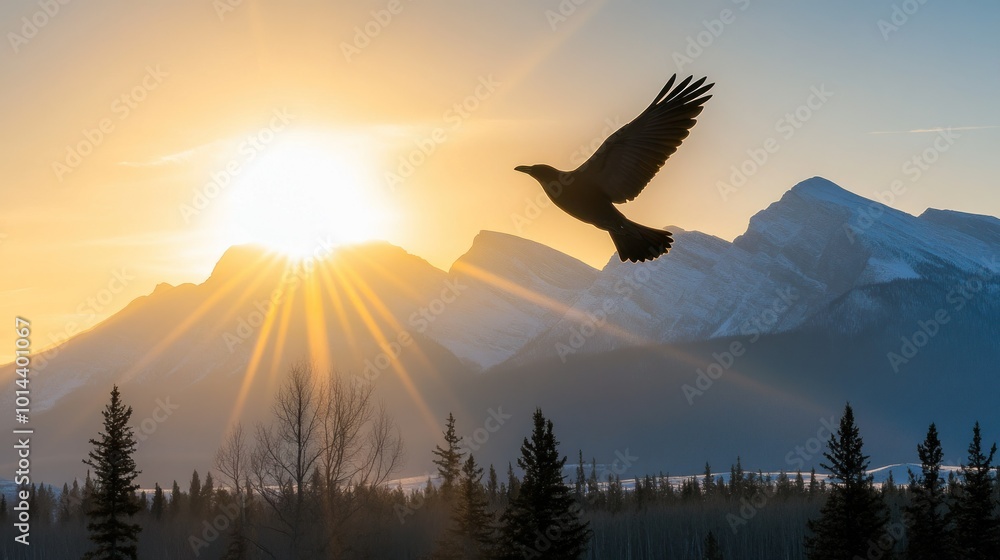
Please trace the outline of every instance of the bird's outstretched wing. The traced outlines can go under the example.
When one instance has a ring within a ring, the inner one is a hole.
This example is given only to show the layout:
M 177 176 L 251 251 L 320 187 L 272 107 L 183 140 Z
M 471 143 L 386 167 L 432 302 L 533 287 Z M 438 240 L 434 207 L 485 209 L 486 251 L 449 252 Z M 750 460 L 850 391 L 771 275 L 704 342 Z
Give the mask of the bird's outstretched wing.
M 688 77 L 671 90 L 676 78 L 675 73 L 649 106 L 640 115 L 607 138 L 601 147 L 576 171 L 588 177 L 586 184 L 601 188 L 614 203 L 622 203 L 633 199 L 638 195 L 687 136 L 696 122 L 695 117 L 703 110 L 703 105 L 712 95 L 703 96 L 714 84 L 703 85 L 706 77 L 691 83 L 692 77 Z

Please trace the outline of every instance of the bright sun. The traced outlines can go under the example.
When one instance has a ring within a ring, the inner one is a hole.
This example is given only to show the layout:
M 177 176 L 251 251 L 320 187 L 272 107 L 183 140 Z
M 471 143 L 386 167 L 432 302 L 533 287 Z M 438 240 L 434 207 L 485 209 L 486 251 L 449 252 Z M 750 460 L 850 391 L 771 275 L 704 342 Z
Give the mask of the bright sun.
M 314 254 L 326 246 L 356 243 L 383 236 L 384 216 L 376 202 L 375 184 L 364 154 L 359 153 L 357 142 L 325 135 L 300 133 L 293 136 L 281 136 L 263 148 L 234 181 L 231 194 L 231 234 L 236 243 L 258 243 L 299 259 Z

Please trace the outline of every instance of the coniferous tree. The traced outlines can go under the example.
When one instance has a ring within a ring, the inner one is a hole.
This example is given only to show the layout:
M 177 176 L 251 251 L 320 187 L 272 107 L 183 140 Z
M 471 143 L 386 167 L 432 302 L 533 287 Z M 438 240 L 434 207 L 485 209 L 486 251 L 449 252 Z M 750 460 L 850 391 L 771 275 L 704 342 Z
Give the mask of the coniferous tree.
M 315 500 L 320 500 L 325 494 L 326 485 L 320 472 L 319 467 L 313 469 L 308 488 Z M 210 479 L 206 479 L 206 484 L 207 484 Z
M 620 512 L 624 504 L 624 491 L 619 474 L 608 474 L 607 487 L 607 508 L 612 512 Z
M 64 483 L 61 494 L 60 493 L 59 504 L 57 514 L 57 518 L 60 523 L 66 523 L 70 521 L 73 515 L 72 508 L 72 504 L 70 490 L 68 483 Z
M 31 510 L 40 524 L 47 525 L 51 522 L 56 512 L 57 506 L 55 498 L 55 493 L 51 486 L 41 483 L 33 493 L 34 502 L 32 503 Z
M 703 551 L 702 556 L 703 560 L 725 560 L 717 540 L 713 533 L 709 531 L 703 543 Z
M 444 435 L 446 447 L 436 446 L 432 453 L 438 457 L 432 461 L 438 468 L 438 473 L 441 478 L 440 492 L 446 500 L 450 500 L 459 478 L 463 454 L 458 445 L 460 441 L 455 432 L 455 418 L 450 412 L 446 422 L 446 428 Z
M 93 498 L 95 490 L 94 483 L 88 468 L 85 476 L 84 485 L 81 492 L 81 499 L 79 511 L 82 520 L 86 521 L 87 515 L 93 504 Z
M 830 471 L 832 486 L 819 519 L 809 521 L 808 526 L 812 533 L 805 541 L 810 560 L 840 560 L 867 556 L 868 550 L 884 536 L 888 518 L 887 508 L 880 494 L 874 489 L 872 477 L 866 472 L 869 464 L 868 457 L 863 454 L 863 441 L 855 422 L 852 407 L 847 404 L 837 432 L 831 436 L 824 456 L 828 462 L 820 466 Z
M 481 482 L 483 470 L 476 465 L 474 457 L 470 454 L 464 463 L 456 492 L 455 504 L 452 509 L 450 535 L 450 543 L 459 558 L 466 560 L 486 559 L 491 556 L 494 530 L 492 516 L 488 510 L 488 503 Z
M 780 471 L 775 483 L 775 492 L 776 496 L 784 500 L 789 499 L 794 493 L 794 489 L 792 483 L 787 474 L 784 470 Z
M 491 504 L 495 504 L 497 502 L 500 491 L 497 474 L 493 465 L 491 464 L 489 469 L 487 487 L 487 497 Z
M 575 493 L 578 499 L 582 497 L 586 490 L 586 476 L 583 461 L 582 449 L 578 451 L 578 462 L 576 470 Z
M 81 520 L 84 518 L 83 513 L 83 491 L 75 477 L 69 491 L 70 513 L 70 518 L 76 520 Z
M 682 500 L 689 501 L 700 499 L 701 495 L 701 491 L 700 486 L 696 477 L 693 476 L 682 482 L 681 495 Z
M 192 476 L 189 486 L 188 499 L 188 504 L 189 510 L 192 516 L 197 518 L 201 513 L 202 509 L 201 490 L 201 486 L 200 477 L 196 469 L 194 470 Z
M 672 502 L 676 496 L 675 490 L 671 482 L 669 472 L 664 474 L 661 470 L 659 477 L 659 482 L 660 494 L 664 500 L 668 503 Z
M 711 469 L 710 464 L 706 461 L 704 468 L 702 487 L 705 498 L 709 498 L 716 494 L 714 479 Z
M 733 498 L 738 499 L 747 495 L 748 479 L 744 472 L 741 462 L 741 458 L 737 455 L 737 460 L 735 465 L 731 466 L 730 481 L 730 494 Z
M 437 489 L 433 484 L 432 480 L 429 475 L 424 487 L 424 495 L 427 499 L 437 495 Z
M 533 428 L 531 439 L 524 439 L 518 464 L 525 472 L 518 497 L 503 514 L 502 523 L 503 534 L 502 547 L 504 558 L 542 557 L 553 560 L 567 560 L 579 558 L 586 548 L 589 537 L 588 525 L 580 519 L 580 506 L 573 498 L 571 490 L 564 481 L 562 471 L 567 458 L 558 455 L 558 442 L 554 436 L 552 422 L 544 418 L 541 409 L 536 409 L 533 418 Z
M 882 495 L 888 498 L 892 496 L 898 491 L 898 487 L 896 485 L 892 471 L 890 470 L 885 481 L 882 486 Z
M 513 503 L 516 499 L 520 490 L 521 482 L 516 475 L 514 471 L 511 463 L 508 463 L 508 469 L 507 474 L 508 478 L 507 487 L 507 500 L 508 504 Z
M 158 521 L 162 519 L 165 509 L 165 499 L 162 488 L 160 487 L 158 483 L 155 483 L 155 488 L 150 510 L 152 517 Z
M 802 475 L 801 470 L 797 471 L 794 486 L 795 493 L 800 496 L 805 494 L 805 486 L 804 479 Z
M 944 482 L 940 475 L 943 453 L 935 424 L 929 426 L 925 441 L 917 446 L 918 454 L 921 464 L 921 476 L 918 478 L 910 471 L 910 485 L 913 496 L 911 504 L 906 508 L 906 521 L 908 538 L 907 547 L 907 558 L 911 560 L 947 560 L 955 558 L 955 547 L 949 513 L 947 507 Z
M 959 479 L 956 475 L 955 471 L 949 471 L 948 476 L 947 484 L 948 492 L 952 497 L 956 497 L 960 495 L 961 491 L 961 487 Z
M 200 495 L 200 506 L 204 516 L 209 516 L 213 511 L 215 494 L 214 481 L 211 472 L 207 472 L 204 482 L 202 485 Z
M 1000 520 L 997 516 L 992 493 L 992 483 L 990 473 L 997 448 L 994 443 L 987 454 L 983 451 L 980 424 L 976 422 L 973 431 L 973 439 L 969 446 L 967 464 L 962 465 L 961 470 L 963 480 L 955 506 L 956 534 L 963 559 L 976 560 L 995 559 L 1000 557 Z
M 182 510 L 182 506 L 185 497 L 182 492 L 176 480 L 174 479 L 171 490 L 171 497 L 169 507 L 169 515 L 171 519 L 178 519 Z
M 599 496 L 599 484 L 596 466 L 596 458 L 592 457 L 591 468 L 587 481 L 587 492 L 589 496 Z
M 148 497 L 146 492 L 142 491 L 139 496 L 138 499 L 139 513 L 144 514 L 148 513 Z
M 648 474 L 643 477 L 636 479 L 636 483 L 634 495 L 634 499 L 635 505 L 638 510 L 644 509 L 655 495 L 656 492 L 654 480 Z
M 250 540 L 248 536 L 248 527 L 253 509 L 253 489 L 250 482 L 246 481 L 242 493 L 238 486 L 232 490 L 236 493 L 235 499 L 239 504 L 239 513 L 233 520 L 233 526 L 229 534 L 228 545 L 222 560 L 246 560 L 250 552 Z M 233 497 L 228 497 L 226 503 L 232 503 Z
M 96 550 L 86 553 L 85 558 L 116 560 L 137 558 L 137 539 L 142 526 L 129 522 L 139 509 L 135 495 L 138 485 L 134 482 L 139 473 L 132 456 L 135 451 L 136 441 L 129 423 L 133 409 L 122 404 L 117 386 L 113 387 L 110 402 L 102 412 L 104 419 L 104 432 L 99 432 L 98 438 L 89 440 L 94 448 L 83 462 L 93 468 L 96 477 L 92 504 L 87 514 L 90 539 L 96 546 Z
M 450 523 L 446 536 L 438 542 L 432 560 L 453 560 L 488 558 L 491 533 L 489 515 L 487 511 L 488 502 L 481 483 L 482 469 L 476 466 L 474 458 L 470 453 L 456 481 L 453 490 L 449 513 Z

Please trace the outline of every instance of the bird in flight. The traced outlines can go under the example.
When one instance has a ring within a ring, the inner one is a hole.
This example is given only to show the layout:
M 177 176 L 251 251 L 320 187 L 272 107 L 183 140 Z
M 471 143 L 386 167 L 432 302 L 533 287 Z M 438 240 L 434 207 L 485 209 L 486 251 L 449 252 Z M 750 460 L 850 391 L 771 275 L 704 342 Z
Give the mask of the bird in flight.
M 703 85 L 707 78 L 692 82 L 693 77 L 688 77 L 674 87 L 676 73 L 669 80 L 653 101 L 640 115 L 607 138 L 589 159 L 573 171 L 561 171 L 544 164 L 515 167 L 516 171 L 524 172 L 537 180 L 553 203 L 573 217 L 609 232 L 622 262 L 628 260 L 634 262 L 652 260 L 668 252 L 673 240 L 670 232 L 644 226 L 628 219 L 614 206 L 635 199 L 690 132 L 710 95 L 704 95 L 714 84 Z

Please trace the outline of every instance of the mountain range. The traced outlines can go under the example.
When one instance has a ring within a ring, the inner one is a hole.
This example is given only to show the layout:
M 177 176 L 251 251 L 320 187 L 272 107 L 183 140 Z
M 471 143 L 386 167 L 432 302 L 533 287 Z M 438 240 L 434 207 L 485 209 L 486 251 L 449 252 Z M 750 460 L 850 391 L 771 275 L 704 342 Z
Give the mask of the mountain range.
M 850 400 L 875 464 L 911 462 L 929 421 L 939 424 L 947 463 L 959 464 L 977 418 L 988 441 L 1000 438 L 1000 371 L 1000 219 L 933 208 L 916 217 L 859 196 L 819 177 L 801 182 L 751 219 L 747 231 L 731 242 L 704 233 L 672 227 L 676 244 L 668 256 L 646 264 L 621 263 L 615 255 L 599 270 L 544 245 L 507 234 L 483 231 L 447 272 L 386 242 L 342 247 L 312 262 L 296 263 L 252 245 L 230 248 L 203 284 L 160 285 L 96 327 L 37 357 L 32 389 L 36 479 L 59 481 L 81 475 L 88 439 L 98 432 L 101 408 L 113 383 L 119 384 L 141 435 L 137 458 L 146 487 L 207 469 L 228 423 L 265 421 L 282 372 L 304 358 L 377 385 L 378 393 L 401 428 L 409 453 L 403 477 L 426 473 L 446 415 L 454 411 L 458 430 L 482 463 L 496 463 L 498 471 L 514 458 L 537 405 L 554 421 L 563 452 L 575 458 L 578 449 L 625 477 L 661 471 L 698 472 L 707 460 L 722 471 L 740 455 L 743 465 L 770 471 L 818 466 L 821 458 L 813 440 L 825 443 L 829 425 Z M 10 363 L 0 373 L 7 380 L 15 376 Z

